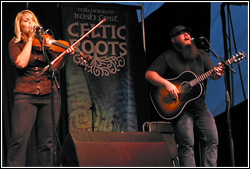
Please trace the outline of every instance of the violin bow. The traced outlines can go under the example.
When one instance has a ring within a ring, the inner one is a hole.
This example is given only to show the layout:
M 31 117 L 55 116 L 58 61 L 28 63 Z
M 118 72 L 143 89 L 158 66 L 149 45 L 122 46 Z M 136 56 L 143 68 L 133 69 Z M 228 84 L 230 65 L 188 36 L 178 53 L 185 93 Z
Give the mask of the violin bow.
M 106 21 L 106 18 L 105 18 L 95 26 L 88 32 L 79 39 L 73 44 L 68 48 L 73 47 L 74 47 L 87 36 L 98 27 Z M 63 52 L 56 58 L 51 62 L 52 67 L 53 65 L 53 64 L 63 56 L 66 54 L 66 50 Z M 49 65 L 47 65 L 43 70 L 41 74 L 42 74 L 49 69 Z

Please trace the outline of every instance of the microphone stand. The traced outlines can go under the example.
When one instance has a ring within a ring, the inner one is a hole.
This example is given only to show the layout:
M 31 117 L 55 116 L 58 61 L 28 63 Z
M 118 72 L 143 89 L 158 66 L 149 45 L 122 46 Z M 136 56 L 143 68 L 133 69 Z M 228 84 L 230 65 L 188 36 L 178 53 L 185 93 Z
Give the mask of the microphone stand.
M 51 107 L 52 119 L 53 137 L 53 165 L 56 166 L 57 159 L 56 154 L 57 156 L 56 150 L 57 152 L 56 143 L 56 136 L 55 138 L 56 132 L 56 125 L 55 112 L 54 95 L 54 86 L 56 83 L 56 86 L 59 90 L 60 88 L 58 81 L 57 81 L 55 73 L 56 71 L 53 67 L 46 52 L 44 48 L 44 45 L 43 40 L 44 36 L 40 36 L 42 33 L 38 31 L 37 36 L 41 44 L 43 53 L 48 63 L 49 67 L 49 68 L 51 72 L 50 77 L 51 75 Z M 43 28 L 42 31 L 43 32 Z
M 229 90 L 228 92 L 228 87 L 226 87 L 226 96 L 227 110 L 226 108 L 227 114 L 227 119 L 228 135 L 229 139 L 230 153 L 231 153 L 230 156 L 232 163 L 233 166 L 235 166 L 234 150 L 234 146 L 232 136 L 231 122 L 230 115 L 231 100 Z M 207 43 L 208 45 L 209 43 L 208 51 L 209 51 L 223 64 L 226 69 L 226 70 L 229 69 L 231 71 L 235 74 L 237 72 L 223 61 L 221 59 L 214 51 L 209 48 L 211 47 L 212 49 L 212 47 L 206 38 L 205 37 L 202 39 L 205 39 Z M 224 71 L 227 73 L 229 71 Z M 225 80 L 228 80 L 226 77 Z M 204 45 L 203 41 L 202 44 Z
M 85 75 L 86 81 L 89 91 L 91 101 L 91 105 L 90 109 L 92 113 L 92 131 L 95 131 L 95 117 L 97 117 L 96 108 L 96 106 L 93 100 L 91 90 L 89 85 L 89 81 L 87 76 L 85 70 L 83 70 Z
M 206 44 L 209 44 L 209 45 L 210 46 L 205 48 L 214 55 L 223 65 L 223 66 L 228 68 L 229 69 L 235 74 L 236 72 L 233 68 L 226 64 L 225 63 L 214 51 L 210 49 L 211 47 L 210 43 L 208 41 L 205 37 L 201 39 L 206 39 L 204 40 L 208 43 Z M 203 42 L 200 43 L 203 43 L 201 44 L 205 46 Z
M 96 106 L 93 100 L 91 90 L 89 85 L 89 81 L 87 75 L 85 71 L 86 68 L 84 68 L 85 64 L 88 61 L 84 59 L 82 59 L 81 54 L 79 58 L 78 55 L 75 55 L 75 57 L 73 57 L 73 61 L 79 66 L 83 66 L 83 70 L 85 77 L 88 89 L 89 89 L 89 92 L 91 100 L 91 105 L 90 109 L 92 112 L 92 131 L 96 130 L 95 129 L 95 118 L 93 117 L 97 117 L 96 108 Z M 86 58 L 90 59 L 92 57 L 87 55 L 86 55 L 85 54 Z

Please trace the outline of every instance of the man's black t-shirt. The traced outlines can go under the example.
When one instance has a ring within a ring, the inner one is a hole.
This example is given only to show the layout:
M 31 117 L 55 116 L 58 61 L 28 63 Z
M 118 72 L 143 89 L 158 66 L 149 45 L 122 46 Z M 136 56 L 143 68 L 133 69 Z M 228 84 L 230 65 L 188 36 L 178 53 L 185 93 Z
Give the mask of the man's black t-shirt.
M 197 58 L 193 60 L 188 60 L 188 61 L 183 58 L 179 52 L 172 48 L 163 53 L 159 56 L 156 59 L 151 65 L 148 69 L 148 70 L 157 72 L 159 75 L 167 79 L 175 78 L 185 71 L 191 71 L 197 75 L 198 76 L 208 71 L 214 67 L 214 65 L 211 59 L 210 58 L 208 53 L 203 50 L 199 49 L 199 54 Z M 203 110 L 206 108 L 205 100 L 205 96 L 204 94 L 199 98 L 188 103 L 184 110 L 186 110 L 194 112 L 198 111 Z M 205 87 L 206 85 L 206 80 L 203 82 Z M 203 88 L 203 93 L 205 90 L 205 88 Z

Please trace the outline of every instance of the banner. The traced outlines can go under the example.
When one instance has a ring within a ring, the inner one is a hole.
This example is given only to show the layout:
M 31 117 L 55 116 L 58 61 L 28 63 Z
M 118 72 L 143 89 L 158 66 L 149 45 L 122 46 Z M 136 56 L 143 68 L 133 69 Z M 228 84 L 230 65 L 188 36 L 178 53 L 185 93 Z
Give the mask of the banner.
M 62 19 L 65 39 L 69 41 L 71 45 L 87 33 L 105 18 L 105 22 L 99 26 L 81 41 L 76 45 L 76 49 L 91 57 L 90 61 L 83 62 L 83 58 L 79 53 L 75 53 L 71 59 L 71 55 L 67 60 L 66 66 L 67 98 L 69 117 L 69 130 L 92 131 L 138 131 L 137 123 L 136 104 L 134 93 L 134 81 L 130 65 L 130 58 L 132 52 L 129 39 L 130 33 L 134 29 L 129 26 L 138 21 L 136 15 L 136 10 L 119 5 L 112 5 L 93 3 L 62 3 Z

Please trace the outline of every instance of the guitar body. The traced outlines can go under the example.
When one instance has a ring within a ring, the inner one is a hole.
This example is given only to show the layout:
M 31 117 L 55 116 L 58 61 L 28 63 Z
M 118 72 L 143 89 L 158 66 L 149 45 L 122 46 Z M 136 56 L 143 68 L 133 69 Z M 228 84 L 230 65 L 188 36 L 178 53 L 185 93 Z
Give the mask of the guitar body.
M 168 80 L 176 86 L 179 91 L 178 99 L 175 99 L 170 96 L 165 87 L 158 87 L 154 86 L 151 88 L 150 95 L 151 100 L 153 104 L 159 115 L 163 118 L 167 120 L 171 120 L 175 118 L 180 115 L 180 114 L 188 103 L 191 101 L 196 99 L 200 97 L 203 91 L 202 86 L 200 83 L 192 87 L 191 86 L 189 82 L 197 77 L 193 72 L 189 71 L 185 71 L 182 73 L 177 77 L 172 79 L 166 79 Z

